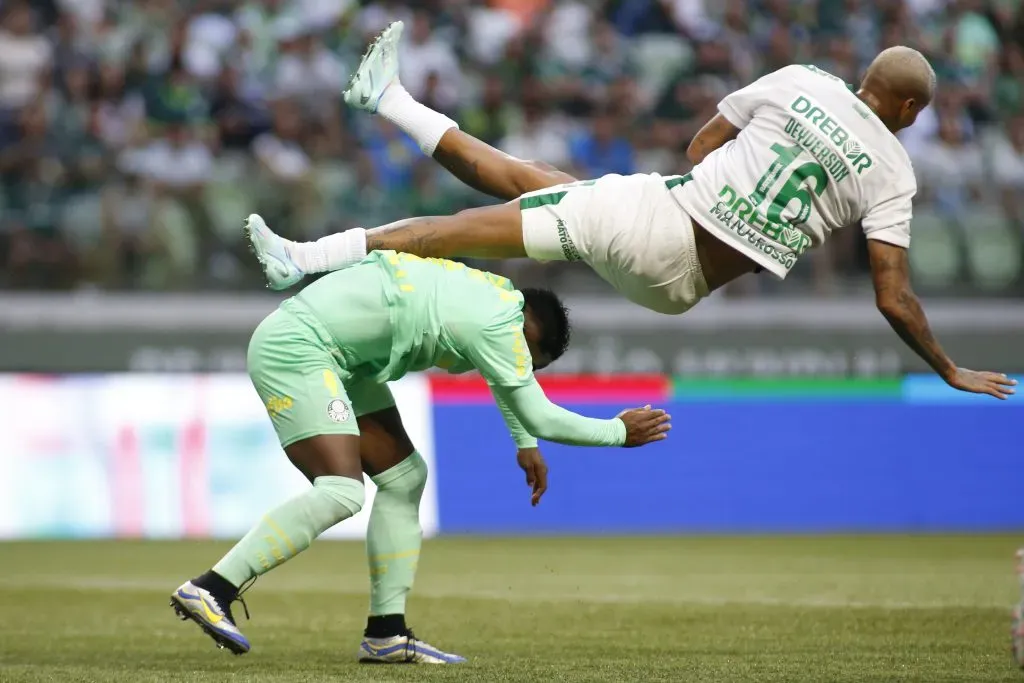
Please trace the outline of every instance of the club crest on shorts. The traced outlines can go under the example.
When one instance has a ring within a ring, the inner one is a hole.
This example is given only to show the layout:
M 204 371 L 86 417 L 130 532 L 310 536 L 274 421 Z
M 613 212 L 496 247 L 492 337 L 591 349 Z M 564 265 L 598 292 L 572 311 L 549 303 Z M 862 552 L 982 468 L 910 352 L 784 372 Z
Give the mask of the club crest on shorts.
M 350 409 L 346 402 L 340 399 L 335 398 L 329 402 L 327 408 L 327 413 L 330 419 L 338 423 L 346 422 L 350 416 Z

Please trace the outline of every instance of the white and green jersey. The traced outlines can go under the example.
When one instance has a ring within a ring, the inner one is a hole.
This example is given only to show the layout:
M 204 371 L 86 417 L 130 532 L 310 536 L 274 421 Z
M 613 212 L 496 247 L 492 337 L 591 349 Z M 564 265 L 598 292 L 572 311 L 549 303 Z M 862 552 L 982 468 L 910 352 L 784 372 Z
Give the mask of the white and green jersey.
M 916 183 L 910 159 L 896 138 L 841 80 L 815 67 L 795 65 L 780 69 L 727 96 L 718 106 L 721 114 L 741 131 L 737 138 L 712 153 L 692 171 L 693 181 L 674 187 L 673 194 L 684 210 L 711 233 L 781 278 L 785 277 L 805 250 L 821 245 L 835 229 L 860 223 L 867 237 L 903 247 L 909 247 L 912 204 Z

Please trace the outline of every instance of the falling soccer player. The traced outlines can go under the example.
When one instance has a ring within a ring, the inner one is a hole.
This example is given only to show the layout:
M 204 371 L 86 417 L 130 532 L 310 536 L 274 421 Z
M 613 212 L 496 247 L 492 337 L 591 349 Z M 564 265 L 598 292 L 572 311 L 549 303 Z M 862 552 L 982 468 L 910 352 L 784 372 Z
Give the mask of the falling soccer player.
M 866 234 L 877 307 L 904 342 L 953 388 L 1006 399 L 1016 383 L 1002 374 L 958 368 L 934 337 L 920 303 L 910 285 L 908 253 L 915 181 L 911 162 L 894 134 L 910 125 L 934 97 L 935 73 L 922 54 L 908 47 L 892 47 L 877 55 L 857 89 L 813 66 L 786 66 L 723 98 L 716 114 L 697 134 L 687 150 L 695 168 L 686 175 L 664 177 L 658 174 L 612 175 L 581 182 L 547 165 L 513 158 L 460 131 L 456 122 L 414 100 L 398 80 L 397 47 L 403 28 L 399 21 L 387 28 L 368 51 L 344 95 L 348 105 L 379 114 L 406 132 L 424 151 L 466 184 L 509 203 L 465 211 L 453 216 L 415 218 L 368 230 L 357 229 L 300 244 L 279 238 L 257 216 L 249 233 L 273 289 L 285 289 L 307 274 L 335 270 L 359 262 L 369 250 L 391 249 L 425 256 L 534 259 L 542 261 L 583 261 L 631 301 L 663 314 L 683 314 L 715 290 L 745 274 L 766 270 L 783 279 L 806 250 L 820 246 L 835 229 L 858 225 Z
M 250 582 L 306 549 L 322 532 L 359 512 L 364 502 L 364 472 L 377 486 L 368 524 L 367 545 L 371 582 L 369 617 L 359 652 L 359 661 L 386 663 L 454 663 L 466 661 L 417 639 L 405 623 L 406 597 L 412 587 L 422 540 L 418 509 L 427 477 L 426 465 L 407 435 L 386 382 L 435 366 L 456 374 L 476 369 L 485 377 L 518 448 L 518 464 L 526 473 L 534 506 L 547 489 L 547 468 L 537 448 L 537 439 L 582 446 L 640 446 L 667 438 L 670 416 L 649 406 L 624 412 L 612 420 L 586 418 L 549 402 L 533 374 L 562 355 L 570 340 L 568 313 L 554 293 L 544 290 L 515 290 L 507 279 L 448 261 L 379 250 L 354 267 L 328 275 L 285 302 L 258 325 L 248 348 L 247 369 L 290 461 L 311 483 L 309 490 L 270 511 L 210 570 L 183 584 L 171 594 L 171 604 L 182 619 L 192 619 L 220 646 L 242 655 L 251 648 L 231 613 L 231 605 Z

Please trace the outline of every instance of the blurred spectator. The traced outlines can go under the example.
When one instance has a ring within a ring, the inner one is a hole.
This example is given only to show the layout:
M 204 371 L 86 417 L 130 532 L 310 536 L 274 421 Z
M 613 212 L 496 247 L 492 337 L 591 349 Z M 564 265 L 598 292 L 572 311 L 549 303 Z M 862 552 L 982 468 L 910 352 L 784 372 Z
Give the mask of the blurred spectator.
M 227 149 L 240 150 L 248 148 L 256 136 L 270 128 L 270 115 L 264 101 L 260 98 L 244 92 L 240 74 L 234 67 L 226 66 L 221 72 L 217 88 L 210 106 L 210 113 L 217 125 L 220 144 Z
M 1024 10 L 1019 0 L 404 0 L 0 0 L 0 261 L 7 286 L 72 286 L 87 283 L 108 287 L 243 286 L 248 271 L 223 265 L 244 251 L 238 221 L 250 211 L 261 211 L 275 227 L 294 238 L 315 238 L 325 230 L 382 223 L 416 213 L 443 213 L 490 200 L 455 183 L 390 123 L 343 107 L 340 94 L 369 40 L 394 19 L 407 22 L 401 50 L 403 83 L 415 98 L 457 119 L 463 130 L 519 158 L 536 159 L 588 178 L 611 172 L 681 173 L 691 168 L 684 150 L 726 93 L 788 63 L 812 63 L 853 84 L 880 48 L 897 43 L 919 47 L 932 59 L 940 79 L 937 99 L 901 137 L 921 180 L 920 209 L 963 224 L 982 206 L 990 223 L 1005 214 L 1008 230 L 1021 235 L 1024 216 Z M 813 260 L 809 276 L 820 291 L 842 291 L 844 274 L 863 275 L 863 238 L 847 229 Z M 800 269 L 782 285 L 748 277 L 756 289 L 785 291 L 808 286 Z
M 515 115 L 515 108 L 508 100 L 503 81 L 497 75 L 488 75 L 484 82 L 482 94 L 479 102 L 463 110 L 460 115 L 461 128 L 471 135 L 493 145 L 506 137 Z
M 543 101 L 537 96 L 524 91 L 522 105 L 522 117 L 518 124 L 514 126 L 508 136 L 498 144 L 500 149 L 517 158 L 538 160 L 559 167 L 567 167 L 571 160 L 569 145 L 566 139 L 566 130 L 555 118 L 547 115 Z
M 425 10 L 415 12 L 407 37 L 403 42 L 401 50 L 401 78 L 404 85 L 414 98 L 425 99 L 428 91 L 428 82 L 432 74 L 436 81 L 432 94 L 433 105 L 446 112 L 455 111 L 459 105 L 463 83 L 460 64 L 451 46 L 433 35 L 430 18 Z
M 371 134 L 362 144 L 374 170 L 376 182 L 386 193 L 407 194 L 412 184 L 412 168 L 422 157 L 419 147 L 407 136 L 390 123 L 382 118 L 374 119 Z
M 913 160 L 919 179 L 919 191 L 922 199 L 930 199 L 951 216 L 963 216 L 967 212 L 969 199 L 980 197 L 981 186 L 984 181 L 984 168 L 982 152 L 979 145 L 968 138 L 964 123 L 953 116 L 941 116 L 938 123 L 938 134 L 935 138 L 926 142 Z
M 338 57 L 324 46 L 311 25 L 294 17 L 286 17 L 279 20 L 275 28 L 275 34 L 279 42 L 278 55 L 274 79 L 274 96 L 279 97 L 299 98 L 309 107 L 315 107 L 318 102 L 336 97 L 344 85 L 343 79 L 347 70 Z
M 312 161 L 303 146 L 303 118 L 301 110 L 294 101 L 281 100 L 274 103 L 272 129 L 258 136 L 252 143 L 253 153 L 259 165 L 260 190 L 257 202 L 257 209 L 280 230 L 282 234 L 299 239 L 306 239 L 313 218 L 315 195 Z
M 1002 202 L 1007 213 L 1018 226 L 1018 230 L 1024 237 L 1024 116 L 1017 115 L 1007 123 L 1005 134 L 1000 136 L 993 145 L 992 168 L 993 179 L 1000 188 Z
M 15 0 L 0 6 L 0 89 L 0 110 L 15 110 L 30 103 L 37 95 L 48 76 L 53 59 L 53 50 L 49 41 L 36 29 L 31 5 L 23 0 Z
M 571 146 L 572 165 L 578 169 L 581 177 L 594 178 L 609 174 L 629 175 L 635 171 L 633 145 L 620 133 L 620 126 L 610 110 L 600 110 L 593 119 L 591 129 L 575 138 Z

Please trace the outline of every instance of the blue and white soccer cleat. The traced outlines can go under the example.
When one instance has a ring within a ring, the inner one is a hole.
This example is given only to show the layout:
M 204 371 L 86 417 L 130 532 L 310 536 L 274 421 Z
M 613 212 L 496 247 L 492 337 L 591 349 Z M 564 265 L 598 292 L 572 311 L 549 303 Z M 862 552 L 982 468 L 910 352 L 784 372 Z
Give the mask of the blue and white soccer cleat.
M 360 663 L 399 664 L 453 664 L 466 662 L 465 658 L 457 655 L 444 652 L 423 641 L 417 640 L 411 630 L 405 635 L 395 636 L 387 638 L 364 638 L 360 646 L 358 655 Z
M 397 83 L 399 66 L 398 47 L 404 28 L 403 22 L 397 21 L 389 25 L 374 41 L 367 50 L 343 94 L 344 100 L 349 106 L 375 113 L 382 97 L 390 85 Z
M 178 588 L 171 596 L 170 604 L 182 620 L 191 619 L 201 627 L 205 633 L 211 637 L 220 648 L 225 648 L 237 655 L 248 653 L 251 647 L 248 640 L 235 625 L 229 607 L 222 607 L 212 594 L 188 581 Z
M 260 216 L 252 213 L 245 221 L 245 232 L 253 250 L 263 269 L 269 287 L 274 290 L 284 290 L 296 284 L 302 280 L 305 274 L 292 259 L 288 253 L 285 244 L 285 240 L 271 230 Z

